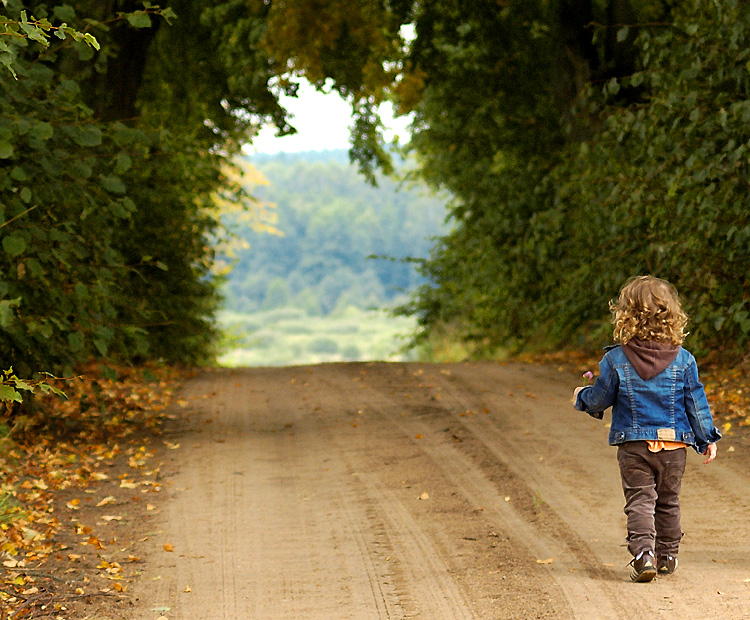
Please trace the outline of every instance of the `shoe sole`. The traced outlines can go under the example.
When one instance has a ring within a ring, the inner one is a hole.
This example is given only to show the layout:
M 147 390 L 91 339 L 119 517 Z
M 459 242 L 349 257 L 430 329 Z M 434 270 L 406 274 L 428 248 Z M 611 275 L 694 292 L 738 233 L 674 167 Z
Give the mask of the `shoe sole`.
M 631 574 L 631 581 L 640 583 L 647 582 L 653 580 L 657 573 L 656 567 L 649 567 L 651 568 L 646 568 L 641 572 L 637 574 L 634 570 Z

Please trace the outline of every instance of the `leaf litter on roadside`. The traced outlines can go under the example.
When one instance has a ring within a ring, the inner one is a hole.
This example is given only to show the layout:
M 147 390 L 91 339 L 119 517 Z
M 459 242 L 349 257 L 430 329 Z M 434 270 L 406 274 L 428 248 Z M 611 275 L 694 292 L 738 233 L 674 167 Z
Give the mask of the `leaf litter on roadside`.
M 118 380 L 107 378 L 96 367 L 84 368 L 81 376 L 67 382 L 64 388 L 69 397 L 65 402 L 45 395 L 36 401 L 35 414 L 18 415 L 13 409 L 0 411 L 0 429 L 7 429 L 0 445 L 0 558 L 5 574 L 0 576 L 0 612 L 3 618 L 31 618 L 66 613 L 76 600 L 90 601 L 91 597 L 116 595 L 126 590 L 121 562 L 131 564 L 140 558 L 126 553 L 118 560 L 113 557 L 122 545 L 111 531 L 124 517 L 111 509 L 119 503 L 141 500 L 132 493 L 159 492 L 159 470 L 149 463 L 155 453 L 145 443 L 171 415 L 167 412 L 177 379 L 176 369 L 153 367 L 143 373 L 133 368 L 118 368 Z M 118 499 L 112 489 L 100 494 L 102 485 L 123 486 L 122 494 L 132 494 Z M 115 462 L 128 472 L 121 479 L 109 480 Z M 93 560 L 87 564 L 86 554 L 93 554 Z

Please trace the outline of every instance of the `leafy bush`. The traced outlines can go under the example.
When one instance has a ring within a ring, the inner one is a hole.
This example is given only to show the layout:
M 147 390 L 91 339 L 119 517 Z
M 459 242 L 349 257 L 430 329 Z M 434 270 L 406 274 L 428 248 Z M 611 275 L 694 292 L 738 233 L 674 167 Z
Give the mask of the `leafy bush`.
M 641 29 L 637 39 L 638 63 L 629 77 L 607 80 L 590 88 L 569 115 L 571 133 L 538 138 L 548 152 L 521 154 L 512 141 L 499 147 L 491 160 L 456 151 L 447 164 L 432 150 L 429 170 L 459 187 L 453 213 L 458 226 L 438 242 L 422 269 L 431 282 L 401 312 L 419 316 L 422 343 L 429 341 L 431 331 L 446 330 L 471 343 L 475 356 L 502 346 L 507 349 L 599 346 L 611 340 L 607 303 L 629 276 L 650 272 L 676 284 L 692 320 L 688 346 L 700 354 L 716 347 L 742 354 L 750 342 L 750 284 L 746 275 L 750 254 L 750 214 L 745 206 L 750 177 L 748 162 L 750 134 L 750 5 L 736 0 L 692 1 L 675 4 L 673 26 Z M 434 125 L 421 138 L 427 148 L 434 149 Z M 517 135 L 522 148 L 532 148 L 531 136 Z M 481 106 L 466 122 L 475 122 L 487 108 Z M 467 53 L 459 62 L 477 58 Z M 630 36 L 625 28 L 617 38 Z

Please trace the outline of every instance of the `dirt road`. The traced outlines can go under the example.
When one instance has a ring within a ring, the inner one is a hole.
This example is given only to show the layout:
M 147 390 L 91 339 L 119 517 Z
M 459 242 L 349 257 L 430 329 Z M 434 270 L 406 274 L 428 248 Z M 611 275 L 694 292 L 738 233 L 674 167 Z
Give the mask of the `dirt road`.
M 748 446 L 732 436 L 722 442 L 719 460 L 705 467 L 691 450 L 683 490 L 683 542 L 678 573 L 646 584 L 631 584 L 628 577 L 621 495 L 614 450 L 606 444 L 606 425 L 572 409 L 570 395 L 579 378 L 556 368 L 492 363 L 441 365 L 366 363 L 271 369 L 222 370 L 203 373 L 184 386 L 190 428 L 169 440 L 181 443 L 163 468 L 170 484 L 150 534 L 148 563 L 134 590 L 138 599 L 132 619 L 207 620 L 362 620 L 420 618 L 425 620 L 522 619 L 640 619 L 698 617 L 712 620 L 750 618 L 750 479 L 746 471 Z

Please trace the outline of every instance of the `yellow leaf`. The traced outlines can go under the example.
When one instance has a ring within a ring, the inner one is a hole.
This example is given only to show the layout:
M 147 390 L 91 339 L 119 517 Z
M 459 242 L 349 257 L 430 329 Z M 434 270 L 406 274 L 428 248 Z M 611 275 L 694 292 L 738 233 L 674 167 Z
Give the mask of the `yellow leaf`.
M 544 560 L 537 559 L 536 562 L 538 564 L 549 564 L 553 563 L 554 559 L 553 558 L 549 558 Z
M 429 495 L 427 492 L 423 492 L 418 498 L 420 500 L 425 500 L 429 499 Z
M 173 552 L 174 550 L 174 548 L 172 544 L 166 543 L 163 547 L 166 552 Z
M 186 584 L 184 591 L 186 593 L 192 592 L 191 588 L 187 585 Z

